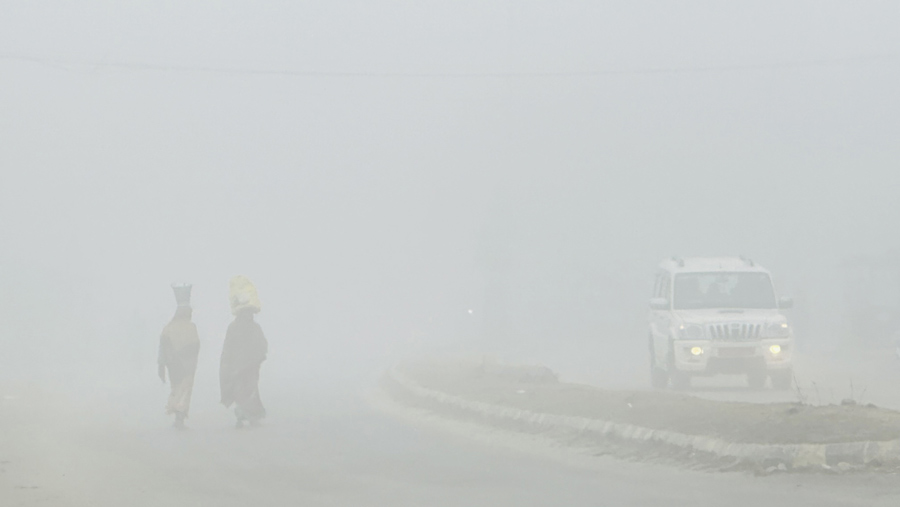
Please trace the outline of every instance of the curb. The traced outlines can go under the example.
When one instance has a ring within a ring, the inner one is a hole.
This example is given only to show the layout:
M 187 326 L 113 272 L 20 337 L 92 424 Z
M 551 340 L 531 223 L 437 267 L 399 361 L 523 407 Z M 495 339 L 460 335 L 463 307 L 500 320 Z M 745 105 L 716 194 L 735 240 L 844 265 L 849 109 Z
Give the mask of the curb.
M 881 442 L 872 441 L 824 444 L 747 444 L 730 442 L 715 438 L 654 429 L 628 424 L 576 416 L 570 416 L 537 412 L 470 400 L 423 387 L 393 368 L 386 375 L 409 394 L 488 419 L 519 423 L 541 430 L 556 430 L 579 435 L 591 434 L 602 439 L 616 439 L 640 444 L 657 443 L 684 449 L 702 452 L 743 462 L 767 466 L 781 464 L 791 468 L 840 468 L 900 463 L 900 439 Z

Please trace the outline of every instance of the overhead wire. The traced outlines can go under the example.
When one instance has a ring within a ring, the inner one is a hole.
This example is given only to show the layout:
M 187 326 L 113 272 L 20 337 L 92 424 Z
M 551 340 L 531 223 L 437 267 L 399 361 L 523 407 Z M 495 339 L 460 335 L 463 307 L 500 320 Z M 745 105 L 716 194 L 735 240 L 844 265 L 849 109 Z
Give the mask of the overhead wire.
M 654 67 L 623 69 L 604 69 L 565 71 L 529 71 L 459 72 L 395 71 L 330 71 L 225 67 L 203 65 L 170 64 L 128 61 L 109 61 L 14 53 L 0 53 L 0 60 L 27 62 L 70 70 L 74 67 L 94 69 L 116 69 L 142 71 L 220 74 L 230 75 L 339 78 L 510 78 L 568 78 L 665 74 L 710 73 L 842 66 L 847 65 L 859 65 L 880 62 L 900 61 L 900 54 L 862 55 L 840 58 L 799 60 L 776 62 L 693 66 L 675 67 Z

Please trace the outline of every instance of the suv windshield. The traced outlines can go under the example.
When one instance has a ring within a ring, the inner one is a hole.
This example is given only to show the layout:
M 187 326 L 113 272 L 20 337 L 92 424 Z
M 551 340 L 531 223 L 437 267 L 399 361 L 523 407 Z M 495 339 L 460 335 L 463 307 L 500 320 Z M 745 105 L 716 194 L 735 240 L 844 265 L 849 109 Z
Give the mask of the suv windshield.
M 749 308 L 754 309 L 773 309 L 777 307 L 774 291 L 769 275 L 765 273 L 688 273 L 675 276 L 673 309 Z

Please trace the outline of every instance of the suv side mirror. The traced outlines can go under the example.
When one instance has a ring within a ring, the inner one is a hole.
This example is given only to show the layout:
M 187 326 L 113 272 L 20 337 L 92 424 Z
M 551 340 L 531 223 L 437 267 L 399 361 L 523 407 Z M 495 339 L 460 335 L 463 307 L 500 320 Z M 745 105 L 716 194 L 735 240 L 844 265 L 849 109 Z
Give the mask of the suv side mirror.
M 650 298 L 650 308 L 654 310 L 669 310 L 669 301 L 665 298 L 660 298 Z
M 781 296 L 778 301 L 778 305 L 779 309 L 788 309 L 793 308 L 794 302 L 792 297 Z

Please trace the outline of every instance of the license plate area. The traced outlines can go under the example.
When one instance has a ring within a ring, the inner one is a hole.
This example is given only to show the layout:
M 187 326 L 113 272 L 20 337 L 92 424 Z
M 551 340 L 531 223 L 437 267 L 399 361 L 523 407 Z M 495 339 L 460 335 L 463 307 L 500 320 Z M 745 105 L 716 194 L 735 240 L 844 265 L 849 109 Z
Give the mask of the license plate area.
M 751 357 L 755 354 L 756 349 L 752 347 L 723 347 L 718 349 L 718 357 L 728 358 Z

